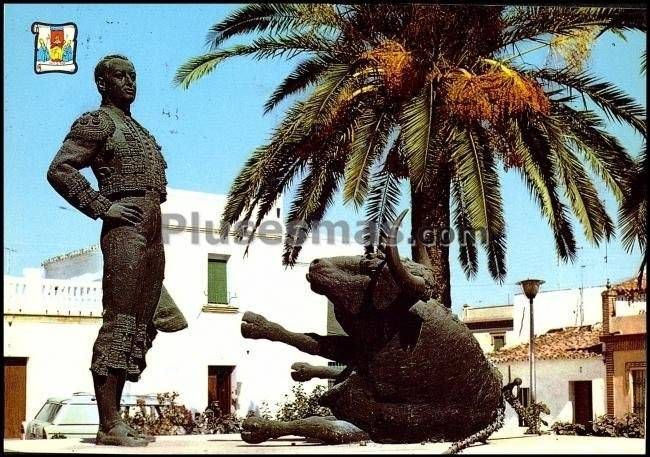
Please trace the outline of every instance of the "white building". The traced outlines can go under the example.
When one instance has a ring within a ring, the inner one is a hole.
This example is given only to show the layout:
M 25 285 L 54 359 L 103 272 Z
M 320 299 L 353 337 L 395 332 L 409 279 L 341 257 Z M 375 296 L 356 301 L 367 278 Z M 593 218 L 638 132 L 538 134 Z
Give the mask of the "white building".
M 590 420 L 608 412 L 606 389 L 606 368 L 601 340 L 603 334 L 603 293 L 607 290 L 606 285 L 581 289 L 541 290 L 534 300 L 535 360 L 536 400 L 546 403 L 552 414 L 543 418 L 550 424 L 560 421 L 586 424 Z M 501 370 L 505 384 L 518 376 L 523 382 L 518 397 L 524 405 L 528 405 L 528 392 L 530 385 L 530 370 L 528 346 L 530 332 L 529 301 L 522 293 L 514 297 L 513 305 L 474 308 L 468 305 L 464 307 L 462 319 L 474 334 L 483 349 Z M 617 300 L 616 307 L 618 315 L 633 316 L 645 312 L 645 301 L 631 301 Z M 524 425 L 512 408 L 506 408 L 505 426 Z
M 293 382 L 290 376 L 290 365 L 298 360 L 316 364 L 327 364 L 327 360 L 305 354 L 281 343 L 244 339 L 240 333 L 241 316 L 246 311 L 257 312 L 293 331 L 327 333 L 327 298 L 312 292 L 305 277 L 310 261 L 315 258 L 363 253 L 355 242 L 327 244 L 322 237 L 319 245 L 307 240 L 295 267 L 286 269 L 281 263 L 283 210 L 280 202 L 268 216 L 265 233 L 258 234 L 245 257 L 246 243 L 238 243 L 230 236 L 226 242 L 220 241 L 217 230 L 226 196 L 169 189 L 168 201 L 162 205 L 166 264 L 164 285 L 187 319 L 190 327 L 177 333 L 158 333 L 147 356 L 147 367 L 138 383 L 127 383 L 125 393 L 151 393 L 178 391 L 184 405 L 203 411 L 211 397 L 222 403 L 233 403 L 232 410 L 242 416 L 265 400 L 272 409 L 289 392 Z M 93 247 L 46 260 L 40 270 L 30 268 L 23 277 L 5 277 L 4 308 L 4 357 L 16 366 L 17 373 L 16 408 L 24 408 L 24 418 L 32 418 L 48 397 L 69 395 L 79 391 L 92 392 L 93 386 L 89 368 L 93 343 L 101 322 L 101 286 L 102 262 L 100 249 Z M 319 381 L 313 381 L 305 387 L 310 390 Z
M 600 415 L 605 414 L 605 366 L 603 362 L 600 339 L 601 331 L 600 325 L 553 329 L 535 338 L 535 357 L 536 401 L 545 403 L 550 411 L 550 415 L 541 417 L 550 425 L 557 421 L 587 424 L 591 420 Z M 504 383 L 518 377 L 522 379 L 522 385 L 518 397 L 524 406 L 528 405 L 528 396 L 530 385 L 530 370 L 527 342 L 515 346 L 505 347 L 489 355 L 503 375 Z M 512 408 L 506 408 L 505 426 L 523 426 L 523 423 Z
M 513 305 L 497 305 L 472 308 L 469 304 L 465 304 L 460 318 L 472 332 L 485 353 L 489 353 L 500 349 L 500 348 L 519 340 L 514 334 Z

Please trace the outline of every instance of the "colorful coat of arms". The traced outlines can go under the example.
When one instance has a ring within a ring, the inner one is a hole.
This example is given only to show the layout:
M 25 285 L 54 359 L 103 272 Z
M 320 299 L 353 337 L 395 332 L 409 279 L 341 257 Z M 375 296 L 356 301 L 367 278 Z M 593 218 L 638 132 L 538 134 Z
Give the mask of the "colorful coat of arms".
M 53 24 L 36 22 L 32 24 L 32 31 L 35 35 L 34 64 L 34 69 L 37 74 L 43 73 L 54 72 L 75 73 L 77 70 L 76 55 L 77 39 L 77 27 L 75 23 Z

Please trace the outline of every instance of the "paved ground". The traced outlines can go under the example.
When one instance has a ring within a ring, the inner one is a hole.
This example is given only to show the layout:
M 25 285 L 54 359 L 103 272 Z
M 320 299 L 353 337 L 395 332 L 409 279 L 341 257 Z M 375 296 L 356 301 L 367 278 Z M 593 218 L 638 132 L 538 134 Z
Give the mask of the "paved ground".
M 92 454 L 113 453 L 130 454 L 236 454 L 242 453 L 290 454 L 440 454 L 448 448 L 449 443 L 410 444 L 392 445 L 375 443 L 328 446 L 306 442 L 299 438 L 284 438 L 256 445 L 252 445 L 242 442 L 238 435 L 193 435 L 189 436 L 166 436 L 158 437 L 157 441 L 143 448 L 119 448 L 112 446 L 97 446 L 89 439 L 20 440 L 12 439 L 4 439 L 4 453 L 77 453 Z M 464 450 L 462 454 L 645 454 L 645 443 L 644 439 L 561 436 L 551 435 L 535 436 L 523 435 L 522 429 L 500 430 L 493 435 L 486 445 L 480 444 Z

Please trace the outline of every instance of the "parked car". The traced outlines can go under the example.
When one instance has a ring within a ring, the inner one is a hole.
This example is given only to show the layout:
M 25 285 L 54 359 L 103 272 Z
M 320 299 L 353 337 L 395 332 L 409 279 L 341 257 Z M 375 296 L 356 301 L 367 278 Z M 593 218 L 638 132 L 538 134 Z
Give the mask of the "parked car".
M 96 401 L 94 394 L 78 392 L 67 398 L 49 398 L 37 414 L 34 419 L 28 422 L 23 422 L 24 439 L 48 439 L 60 437 L 95 437 L 99 427 L 99 419 Z M 135 415 L 138 410 L 137 405 L 138 400 L 144 400 L 143 410 L 144 414 L 156 417 L 160 415 L 159 403 L 155 395 L 123 395 L 121 403 L 122 410 L 127 409 L 130 416 Z

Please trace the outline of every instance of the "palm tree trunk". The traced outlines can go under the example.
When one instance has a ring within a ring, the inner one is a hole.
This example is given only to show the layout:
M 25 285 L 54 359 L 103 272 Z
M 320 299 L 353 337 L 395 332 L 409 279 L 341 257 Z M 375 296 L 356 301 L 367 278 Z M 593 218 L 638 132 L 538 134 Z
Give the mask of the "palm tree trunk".
M 449 170 L 445 165 L 444 170 L 437 171 L 433 186 L 425 186 L 418 190 L 411 188 L 412 223 L 411 238 L 416 241 L 412 244 L 412 256 L 413 260 L 430 268 L 433 272 L 434 280 L 438 286 L 439 300 L 445 307 L 451 308 L 450 283 L 449 244 L 451 231 L 450 222 L 450 188 L 451 178 Z

